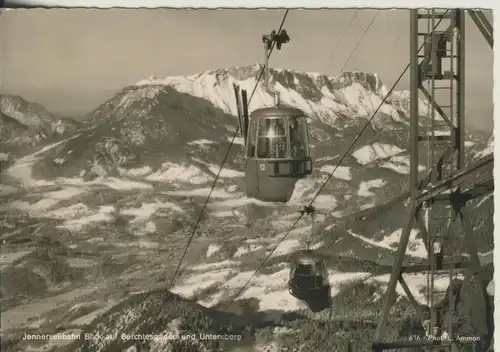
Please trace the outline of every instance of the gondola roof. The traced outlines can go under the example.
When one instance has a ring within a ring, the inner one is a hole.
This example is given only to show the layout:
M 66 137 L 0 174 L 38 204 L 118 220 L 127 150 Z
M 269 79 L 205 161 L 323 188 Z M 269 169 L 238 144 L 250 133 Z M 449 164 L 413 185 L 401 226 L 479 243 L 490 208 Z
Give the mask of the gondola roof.
M 322 260 L 319 256 L 312 251 L 310 250 L 303 250 L 293 254 L 291 257 L 293 263 L 297 263 L 310 264 L 315 263 Z
M 295 117 L 309 117 L 303 111 L 297 108 L 287 106 L 283 106 L 278 106 L 255 109 L 250 115 L 253 120 L 257 119 L 269 117 L 286 117 L 290 116 Z

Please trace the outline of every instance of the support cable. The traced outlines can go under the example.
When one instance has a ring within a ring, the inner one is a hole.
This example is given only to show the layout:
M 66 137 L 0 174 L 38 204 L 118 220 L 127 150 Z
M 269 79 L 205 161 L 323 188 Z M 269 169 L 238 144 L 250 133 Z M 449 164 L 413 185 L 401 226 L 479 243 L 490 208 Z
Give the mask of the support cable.
M 347 33 L 348 33 L 350 28 L 354 22 L 354 21 L 357 17 L 359 10 L 360 9 L 357 9 L 351 19 L 349 23 L 341 37 L 334 48 L 330 57 L 328 61 L 327 60 L 327 65 L 332 60 L 338 49 L 343 42 Z
M 358 41 L 355 47 L 352 51 L 350 55 L 342 68 L 340 74 L 342 74 L 353 56 L 355 52 L 361 43 L 363 39 L 372 25 L 380 10 L 377 10 L 367 27 L 361 37 Z

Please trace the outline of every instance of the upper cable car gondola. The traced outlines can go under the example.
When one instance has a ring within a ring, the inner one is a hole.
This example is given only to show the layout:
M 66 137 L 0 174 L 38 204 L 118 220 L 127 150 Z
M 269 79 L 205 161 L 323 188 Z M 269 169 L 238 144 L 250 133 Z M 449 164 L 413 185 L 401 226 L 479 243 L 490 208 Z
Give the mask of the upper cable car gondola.
M 292 195 L 297 181 L 312 173 L 313 166 L 310 151 L 310 138 L 308 128 L 308 117 L 301 109 L 280 105 L 279 94 L 275 93 L 275 106 L 254 110 L 249 117 L 247 97 L 245 89 L 240 93 L 239 88 L 234 85 L 241 133 L 244 139 L 246 164 L 245 171 L 246 195 L 263 201 L 278 202 L 287 202 Z M 281 28 L 277 32 L 273 31 L 268 35 L 263 35 L 265 65 L 260 75 L 264 74 L 264 87 L 268 87 L 269 66 L 268 62 L 270 54 L 274 46 L 280 51 L 282 44 L 289 42 L 290 38 L 286 30 Z
M 301 109 L 280 105 L 279 94 L 275 94 L 275 106 L 257 109 L 248 116 L 246 101 L 246 92 L 242 91 L 241 99 L 237 86 L 236 88 L 240 125 L 245 142 L 245 153 L 246 161 L 245 176 L 247 196 L 265 201 L 278 202 L 286 202 L 290 199 L 297 181 L 312 173 L 313 165 L 310 150 L 310 137 L 308 127 L 308 117 Z

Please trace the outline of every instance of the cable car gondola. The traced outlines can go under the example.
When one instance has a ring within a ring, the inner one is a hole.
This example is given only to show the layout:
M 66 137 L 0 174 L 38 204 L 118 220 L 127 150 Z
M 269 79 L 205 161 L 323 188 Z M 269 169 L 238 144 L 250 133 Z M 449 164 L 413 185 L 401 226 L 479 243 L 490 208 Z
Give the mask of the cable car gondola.
M 286 202 L 290 199 L 297 181 L 312 173 L 312 161 L 310 153 L 310 139 L 308 127 L 308 117 L 301 109 L 280 105 L 278 93 L 276 95 L 274 107 L 261 108 L 252 112 L 249 119 L 246 104 L 246 92 L 243 90 L 241 102 L 238 88 L 234 86 L 237 97 L 240 125 L 245 142 L 246 166 L 245 173 L 246 191 L 247 195 L 263 201 L 278 202 Z
M 330 287 L 328 277 L 327 269 L 325 261 L 318 256 L 311 250 L 302 250 L 293 255 L 290 262 L 290 271 L 288 285 L 290 294 L 294 297 L 305 302 L 312 311 L 316 312 L 328 308 L 330 304 Z
M 288 286 L 290 294 L 294 297 L 305 302 L 313 312 L 318 312 L 330 307 L 330 287 L 326 263 L 324 259 L 309 249 L 309 245 L 313 237 L 315 225 L 314 224 L 314 218 L 315 208 L 311 205 L 307 205 L 299 212 L 303 215 L 310 215 L 312 220 L 311 232 L 309 237 L 306 242 L 307 244 L 306 249 L 295 253 L 290 259 L 290 268 Z

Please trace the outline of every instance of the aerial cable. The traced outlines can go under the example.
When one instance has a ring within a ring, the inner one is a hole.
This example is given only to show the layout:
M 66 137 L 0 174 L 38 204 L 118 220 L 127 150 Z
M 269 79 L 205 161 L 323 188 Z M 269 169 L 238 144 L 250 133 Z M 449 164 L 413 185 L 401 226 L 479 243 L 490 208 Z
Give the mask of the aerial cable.
M 408 63 L 406 67 L 378 106 L 351 144 L 347 151 L 343 155 L 332 172 L 331 173 L 310 202 L 307 207 L 311 206 L 329 181 L 331 179 L 338 168 L 342 163 L 356 143 L 370 124 L 387 99 L 392 93 L 410 67 L 410 63 Z M 225 312 L 236 299 L 245 289 L 253 278 L 259 271 L 284 240 L 291 232 L 306 213 L 301 212 L 301 214 L 277 244 L 266 257 L 241 288 L 231 299 L 224 309 Z M 442 20 L 442 17 L 435 27 L 436 29 Z M 420 46 L 419 51 L 424 47 L 425 43 Z M 448 9 L 445 14 L 449 11 Z
M 193 239 L 197 229 L 200 223 L 205 210 L 212 193 L 215 188 L 217 182 L 224 165 L 229 155 L 231 148 L 234 143 L 235 139 L 239 132 L 239 126 L 237 126 L 229 146 L 218 171 L 215 178 L 208 195 L 202 208 L 195 224 L 192 231 L 187 244 L 175 271 L 170 283 L 170 287 L 173 287 L 177 275 L 180 269 L 182 263 L 187 253 L 189 247 Z M 252 95 L 249 100 L 248 106 L 261 78 L 263 74 L 265 67 L 261 71 L 254 88 Z M 289 11 L 288 8 L 284 15 L 278 31 L 278 35 L 281 31 Z M 276 41 L 273 41 L 272 45 L 269 52 L 268 57 L 270 57 L 273 50 L 275 46 Z
M 368 25 L 361 37 L 358 41 L 354 49 L 351 53 L 349 57 L 342 68 L 340 74 L 342 74 L 350 61 L 355 52 L 361 43 L 363 39 L 372 25 L 374 21 L 380 10 L 377 10 L 375 14 Z
M 354 22 L 358 14 L 359 9 L 357 9 L 351 19 L 349 23 L 341 37 L 337 43 L 328 61 L 327 60 L 327 64 L 331 61 L 336 53 L 338 48 L 339 48 L 341 43 L 343 43 L 344 40 L 346 35 L 349 31 L 350 28 Z

